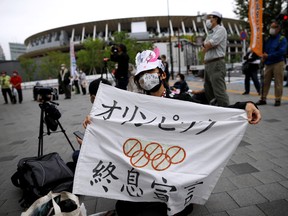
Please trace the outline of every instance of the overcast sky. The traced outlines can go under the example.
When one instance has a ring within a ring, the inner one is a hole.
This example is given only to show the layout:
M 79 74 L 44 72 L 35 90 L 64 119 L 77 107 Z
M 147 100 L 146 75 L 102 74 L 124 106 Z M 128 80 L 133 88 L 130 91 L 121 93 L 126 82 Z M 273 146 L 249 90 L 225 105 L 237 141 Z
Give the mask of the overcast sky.
M 9 42 L 24 43 L 24 40 L 30 36 L 43 31 L 63 26 L 81 23 L 108 19 L 134 17 L 151 16 L 162 16 L 168 14 L 167 1 L 169 4 L 169 15 L 188 15 L 195 16 L 198 12 L 203 13 L 207 13 L 215 10 L 221 12 L 225 18 L 237 18 L 233 12 L 234 6 L 234 0 L 223 0 L 219 1 L 211 0 L 82 0 L 78 1 L 72 0 L 51 0 L 47 1 L 41 0 L 0 0 L 0 42 L 5 54 L 6 60 L 10 60 Z

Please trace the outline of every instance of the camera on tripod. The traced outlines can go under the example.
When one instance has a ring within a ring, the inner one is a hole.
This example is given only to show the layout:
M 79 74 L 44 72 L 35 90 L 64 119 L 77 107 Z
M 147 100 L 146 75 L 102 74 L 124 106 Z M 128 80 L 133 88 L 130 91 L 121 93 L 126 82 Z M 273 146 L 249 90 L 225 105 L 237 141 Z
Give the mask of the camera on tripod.
M 39 86 L 35 86 L 35 91 L 36 95 L 39 95 L 38 101 L 42 102 L 49 101 L 51 100 L 54 93 L 54 91 L 52 87 L 45 87 Z
M 114 44 L 114 45 L 111 46 L 111 52 L 114 53 L 118 53 L 119 51 L 118 46 Z

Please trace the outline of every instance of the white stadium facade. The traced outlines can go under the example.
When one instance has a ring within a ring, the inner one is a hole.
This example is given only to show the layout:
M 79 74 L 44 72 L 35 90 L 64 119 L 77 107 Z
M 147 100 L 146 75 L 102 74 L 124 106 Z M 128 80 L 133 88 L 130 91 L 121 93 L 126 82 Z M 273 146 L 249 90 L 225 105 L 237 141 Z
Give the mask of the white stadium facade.
M 97 21 L 82 23 L 50 29 L 42 32 L 37 33 L 27 38 L 24 42 L 27 48 L 27 52 L 21 56 L 31 58 L 41 57 L 50 51 L 56 51 L 69 52 L 70 41 L 73 41 L 76 51 L 81 49 L 83 41 L 88 38 L 97 38 L 102 39 L 108 42 L 113 40 L 112 36 L 114 32 L 118 32 L 122 31 L 127 32 L 130 36 L 138 41 L 150 41 L 160 48 L 161 54 L 166 54 L 168 61 L 173 58 L 174 71 L 181 70 L 185 70 L 192 65 L 198 65 L 198 52 L 208 30 L 205 25 L 205 21 L 199 16 L 159 16 L 143 17 L 125 18 Z M 247 22 L 234 19 L 222 18 L 222 24 L 226 29 L 228 34 L 227 47 L 227 62 L 229 63 L 238 56 L 239 61 L 243 53 L 243 40 L 239 37 L 247 26 Z M 184 38 L 194 36 L 194 43 Z M 171 41 L 169 41 L 169 33 L 171 36 Z M 181 47 L 177 45 L 181 43 Z M 170 44 L 172 48 L 170 52 Z

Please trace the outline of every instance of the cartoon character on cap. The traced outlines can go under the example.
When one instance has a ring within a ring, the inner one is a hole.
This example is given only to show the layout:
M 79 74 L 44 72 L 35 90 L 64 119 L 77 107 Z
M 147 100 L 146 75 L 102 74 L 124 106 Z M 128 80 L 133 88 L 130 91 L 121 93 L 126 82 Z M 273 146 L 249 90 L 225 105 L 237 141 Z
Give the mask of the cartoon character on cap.
M 135 59 L 136 65 L 137 70 L 136 71 L 134 80 L 138 88 L 142 89 L 148 93 L 150 92 L 154 92 L 158 91 L 161 85 L 164 84 L 164 81 L 166 77 L 165 71 L 164 73 L 165 68 L 162 62 L 159 58 L 160 52 L 158 48 L 156 48 L 152 51 L 153 50 L 146 50 L 142 52 L 137 54 Z
M 206 15 L 205 15 L 204 19 L 206 19 L 206 26 L 209 30 L 213 29 L 216 25 L 220 25 L 222 20 L 222 14 L 216 11 L 214 11 L 210 13 Z

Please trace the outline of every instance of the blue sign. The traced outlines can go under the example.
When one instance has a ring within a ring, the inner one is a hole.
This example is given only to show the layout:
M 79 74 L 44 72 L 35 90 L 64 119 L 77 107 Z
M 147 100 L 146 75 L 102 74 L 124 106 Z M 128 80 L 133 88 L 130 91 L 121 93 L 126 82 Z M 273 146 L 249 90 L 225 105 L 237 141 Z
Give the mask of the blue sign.
M 246 40 L 247 36 L 247 33 L 244 31 L 243 30 L 240 34 L 241 41 L 242 40 Z

